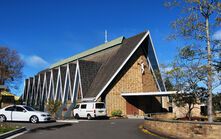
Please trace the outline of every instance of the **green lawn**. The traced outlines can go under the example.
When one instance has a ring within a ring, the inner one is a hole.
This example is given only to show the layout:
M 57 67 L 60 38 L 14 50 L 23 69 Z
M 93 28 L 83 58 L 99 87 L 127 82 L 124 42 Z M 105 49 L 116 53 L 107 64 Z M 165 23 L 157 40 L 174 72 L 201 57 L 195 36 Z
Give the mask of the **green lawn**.
M 17 126 L 9 124 L 1 123 L 0 124 L 0 134 L 2 134 L 15 129 L 17 128 Z

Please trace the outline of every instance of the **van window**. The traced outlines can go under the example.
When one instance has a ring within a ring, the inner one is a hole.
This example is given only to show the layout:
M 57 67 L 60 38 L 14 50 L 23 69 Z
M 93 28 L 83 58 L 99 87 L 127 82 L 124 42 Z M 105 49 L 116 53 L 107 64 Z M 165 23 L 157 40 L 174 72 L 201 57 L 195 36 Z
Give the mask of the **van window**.
M 76 104 L 75 109 L 78 109 L 79 107 L 79 105 L 77 105 Z
M 81 109 L 86 109 L 86 104 L 82 104 L 81 107 Z
M 105 105 L 102 103 L 96 103 L 96 109 L 100 109 L 105 108 Z

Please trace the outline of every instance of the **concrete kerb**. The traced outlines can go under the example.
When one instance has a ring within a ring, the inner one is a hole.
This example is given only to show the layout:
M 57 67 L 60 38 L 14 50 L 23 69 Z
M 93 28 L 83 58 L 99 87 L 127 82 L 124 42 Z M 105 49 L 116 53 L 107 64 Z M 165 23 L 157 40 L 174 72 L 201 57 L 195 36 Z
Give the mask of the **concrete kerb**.
M 73 126 L 72 125 L 71 123 L 62 123 L 64 124 L 59 124 L 42 127 L 38 127 L 33 129 L 28 130 L 28 134 L 30 132 L 37 132 L 39 130 L 48 130 L 56 128 L 60 128 L 69 126 Z
M 25 127 L 21 127 L 23 128 L 16 129 L 5 133 L 0 135 L 0 139 L 3 139 L 8 138 L 15 135 L 23 132 L 27 130 Z
M 144 119 L 144 116 L 135 116 L 131 115 L 133 116 L 129 115 L 126 117 L 129 119 Z
M 71 124 L 73 123 L 77 123 L 80 121 L 74 120 L 59 120 L 55 121 L 55 120 L 52 122 L 56 122 L 59 124 L 52 125 L 41 127 L 37 127 L 32 129 L 28 129 L 25 127 L 24 127 L 10 131 L 0 135 L 0 139 L 4 139 L 7 138 L 9 139 L 13 137 L 19 136 L 19 135 L 31 132 L 35 132 L 39 130 L 44 130 L 48 129 L 59 128 L 69 126 L 73 125 Z M 50 120 L 49 124 L 51 122 Z
M 61 123 L 79 123 L 79 120 L 56 120 L 56 122 Z

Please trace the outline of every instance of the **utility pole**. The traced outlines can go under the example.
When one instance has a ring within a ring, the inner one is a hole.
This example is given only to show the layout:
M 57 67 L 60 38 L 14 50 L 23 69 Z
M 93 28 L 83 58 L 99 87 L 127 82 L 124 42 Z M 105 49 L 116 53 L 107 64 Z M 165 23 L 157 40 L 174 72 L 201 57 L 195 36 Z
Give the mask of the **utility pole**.
M 105 43 L 109 42 L 108 41 L 108 37 L 107 39 L 108 35 L 107 30 L 105 30 Z

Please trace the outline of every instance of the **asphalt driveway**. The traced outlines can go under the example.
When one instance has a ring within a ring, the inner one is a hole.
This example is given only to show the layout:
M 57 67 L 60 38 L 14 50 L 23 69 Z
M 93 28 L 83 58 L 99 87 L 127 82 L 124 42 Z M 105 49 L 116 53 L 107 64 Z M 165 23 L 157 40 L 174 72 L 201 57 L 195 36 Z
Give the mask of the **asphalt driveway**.
M 72 123 L 74 124 L 66 123 L 67 124 L 61 123 L 48 123 L 44 124 L 44 123 L 35 125 L 26 123 L 26 126 L 29 130 L 29 132 L 20 136 L 16 137 L 16 139 L 51 139 L 66 139 L 70 138 L 81 139 L 130 139 L 157 139 L 158 137 L 147 134 L 145 134 L 139 129 L 139 125 L 141 125 L 142 124 L 144 120 L 138 120 L 123 119 L 119 120 L 99 120 L 85 121 L 81 121 L 78 123 Z

